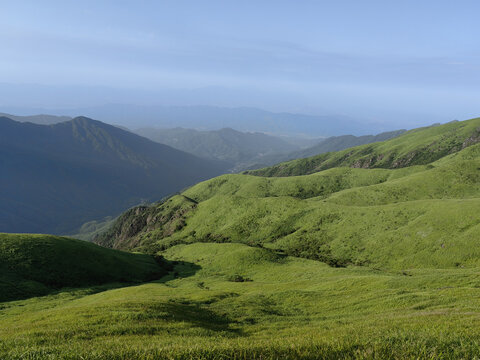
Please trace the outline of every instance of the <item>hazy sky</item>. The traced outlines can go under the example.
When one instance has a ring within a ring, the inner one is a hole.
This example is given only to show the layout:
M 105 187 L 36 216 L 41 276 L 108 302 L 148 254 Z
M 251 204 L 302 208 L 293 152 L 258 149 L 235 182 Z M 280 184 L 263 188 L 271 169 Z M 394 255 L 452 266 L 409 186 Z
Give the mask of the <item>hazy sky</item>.
M 119 1 L 40 1 L 0 1 L 0 41 L 2 53 L 0 60 L 0 83 L 26 87 L 36 84 L 22 100 L 19 95 L 3 96 L 0 105 L 18 105 L 56 107 L 94 104 L 88 89 L 96 86 L 104 96 L 96 97 L 97 102 L 119 102 L 150 103 L 201 104 L 235 106 L 256 106 L 279 111 L 356 114 L 369 118 L 407 118 L 412 121 L 423 116 L 438 116 L 440 120 L 480 116 L 480 28 L 478 24 L 480 1 L 428 1 L 337 1 L 261 1 L 198 1 Z M 77 98 L 70 101 L 54 94 L 67 86 Z M 42 91 L 44 85 L 50 85 L 49 99 Z M 160 99 L 154 94 L 167 94 L 175 94 Z

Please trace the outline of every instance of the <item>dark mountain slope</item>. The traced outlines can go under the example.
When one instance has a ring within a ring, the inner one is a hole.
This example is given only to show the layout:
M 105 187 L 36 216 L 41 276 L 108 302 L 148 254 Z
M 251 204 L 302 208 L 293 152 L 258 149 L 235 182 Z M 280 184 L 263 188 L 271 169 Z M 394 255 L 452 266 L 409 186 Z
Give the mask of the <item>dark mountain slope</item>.
M 142 201 L 157 200 L 194 183 L 222 173 L 225 164 L 205 160 L 152 141 L 110 125 L 83 117 L 79 117 L 67 122 L 46 126 L 16 122 L 7 118 L 0 118 L 0 171 L 3 175 L 0 179 L 0 232 L 37 232 L 64 233 L 72 231 L 87 221 L 118 213 Z

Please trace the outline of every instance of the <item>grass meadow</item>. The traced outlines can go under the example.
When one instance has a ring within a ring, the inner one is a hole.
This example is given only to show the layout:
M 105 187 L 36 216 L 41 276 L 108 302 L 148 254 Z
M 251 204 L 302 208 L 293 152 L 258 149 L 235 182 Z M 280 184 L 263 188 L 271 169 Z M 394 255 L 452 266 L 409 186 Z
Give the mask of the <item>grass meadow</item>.
M 353 266 L 334 268 L 317 261 L 281 255 L 271 251 L 242 244 L 197 243 L 172 247 L 163 254 L 168 260 L 178 261 L 171 273 L 158 281 L 126 287 L 115 284 L 64 291 L 46 296 L 2 303 L 0 313 L 0 359 L 43 359 L 48 358 L 95 359 L 348 359 L 378 358 L 403 359 L 473 359 L 480 354 L 480 269 L 473 267 L 446 269 L 377 270 Z

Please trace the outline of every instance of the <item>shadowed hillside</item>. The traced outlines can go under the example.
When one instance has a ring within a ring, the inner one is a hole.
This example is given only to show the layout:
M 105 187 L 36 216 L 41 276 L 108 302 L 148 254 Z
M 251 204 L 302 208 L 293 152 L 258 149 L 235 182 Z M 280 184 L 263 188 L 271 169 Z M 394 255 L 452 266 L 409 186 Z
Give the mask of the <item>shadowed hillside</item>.
M 72 231 L 87 221 L 117 214 L 126 209 L 143 201 L 157 200 L 194 183 L 222 173 L 226 164 L 202 159 L 95 120 L 79 117 L 67 122 L 46 126 L 17 122 L 7 118 L 0 118 L 0 173 L 9 175 L 0 177 L 0 230 L 7 232 L 33 232 L 66 233 Z
M 69 288 L 90 286 L 116 282 L 137 282 L 157 279 L 167 273 L 167 262 L 155 261 L 153 257 L 140 254 L 134 254 L 113 250 L 106 249 L 87 242 L 61 237 L 46 235 L 18 234 L 0 234 L 0 302 L 34 296 L 40 296 L 65 287 Z

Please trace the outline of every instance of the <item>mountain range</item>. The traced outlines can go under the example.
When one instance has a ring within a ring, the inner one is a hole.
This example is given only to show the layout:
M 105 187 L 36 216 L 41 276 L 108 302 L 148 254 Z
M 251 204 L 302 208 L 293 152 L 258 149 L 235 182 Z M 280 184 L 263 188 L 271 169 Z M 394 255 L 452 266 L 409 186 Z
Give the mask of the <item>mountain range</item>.
M 407 130 L 397 130 L 373 135 L 368 135 L 360 136 L 346 135 L 329 137 L 324 139 L 318 139 L 317 144 L 300 150 L 294 151 L 290 153 L 265 155 L 259 156 L 251 160 L 249 164 L 243 166 L 242 170 L 251 170 L 265 167 L 290 160 L 309 157 L 329 152 L 333 152 L 343 150 L 355 146 L 383 141 L 394 138 L 404 133 Z
M 167 129 L 149 128 L 136 129 L 134 132 L 150 139 L 208 159 L 222 160 L 230 163 L 232 172 L 264 167 L 288 160 L 312 156 L 327 152 L 336 151 L 359 145 L 387 140 L 400 135 L 407 130 L 401 130 L 387 132 L 376 135 L 369 135 L 359 136 L 347 135 L 325 138 L 309 139 L 277 137 L 261 133 L 246 133 L 227 128 L 214 131 L 202 131 L 180 128 Z M 313 142 L 314 146 L 307 146 Z
M 232 128 L 244 132 L 261 132 L 276 135 L 316 138 L 330 136 L 345 135 L 345 128 L 352 134 L 357 136 L 390 130 L 389 125 L 367 122 L 341 115 L 309 115 L 284 112 L 280 113 L 249 107 L 184 106 L 146 106 L 122 104 L 105 104 L 100 106 L 54 109 L 42 109 L 4 108 L 2 112 L 12 112 L 16 114 L 48 113 L 54 115 L 75 117 L 80 115 L 101 120 L 105 122 L 130 128 L 171 128 L 180 127 L 201 130 L 216 130 L 224 128 Z
M 0 117 L 0 172 L 5 175 L 0 178 L 0 230 L 6 232 L 69 233 L 87 221 L 117 214 L 140 202 L 157 200 L 199 181 L 223 173 L 228 166 L 224 163 L 202 159 L 192 155 L 152 141 L 116 127 L 84 117 L 78 117 L 72 120 L 52 125 L 42 125 L 18 122 L 5 117 Z
M 479 184 L 480 118 L 466 121 L 412 130 L 392 139 L 283 163 L 271 167 L 233 175 L 224 175 L 196 185 L 162 203 L 153 206 L 133 209 L 121 215 L 108 231 L 96 238 L 96 243 L 115 248 L 157 252 L 175 245 L 197 242 L 237 242 L 274 249 L 291 255 L 316 259 L 337 266 L 369 264 L 378 267 L 451 266 L 477 260 L 471 259 L 470 247 L 476 248 L 474 231 L 478 226 L 478 219 L 473 214 L 478 213 Z M 426 254 L 443 244 L 432 258 Z M 133 228 L 138 231 L 125 233 L 125 229 Z M 460 225 L 455 219 L 463 218 Z M 397 256 L 388 256 L 395 251 Z
M 157 142 L 153 142 L 128 130 L 83 117 L 62 121 L 69 118 L 51 115 L 17 116 L 9 115 L 17 120 L 0 117 L 2 164 L 2 172 L 10 176 L 2 178 L 0 230 L 11 232 L 83 233 L 82 238 L 88 233 L 98 232 L 105 224 L 102 219 L 113 216 L 138 203 L 158 200 L 198 181 L 225 172 L 256 168 L 265 161 L 272 161 L 299 157 L 310 151 L 320 151 L 349 146 L 352 142 L 371 141 L 400 134 L 395 132 L 385 135 L 356 137 L 344 136 L 333 139 L 318 139 L 319 145 L 310 149 L 299 150 L 299 146 L 281 138 L 261 133 L 245 133 L 230 129 L 203 131 L 179 128 L 169 129 L 140 129 L 136 132 Z M 37 123 L 54 123 L 47 126 Z
M 144 136 L 154 141 L 168 145 L 180 150 L 188 152 L 204 158 L 221 160 L 230 162 L 233 167 L 244 162 L 249 162 L 260 156 L 292 152 L 300 148 L 280 138 L 260 133 L 241 132 L 230 128 L 224 128 L 219 130 L 207 131 L 200 131 L 191 129 L 177 128 L 168 129 L 142 128 L 134 131 L 139 135 Z
M 20 122 L 28 122 L 41 125 L 49 125 L 67 121 L 71 120 L 72 118 L 68 116 L 60 116 L 44 114 L 33 115 L 23 116 L 15 115 L 4 113 L 0 113 L 0 117 L 6 117 L 13 120 Z
M 199 183 L 154 204 L 133 207 L 108 224 L 95 238 L 97 245 L 65 237 L 27 234 L 0 234 L 0 357 L 8 359 L 33 358 L 108 358 L 168 359 L 177 358 L 348 359 L 438 359 L 475 358 L 478 353 L 480 290 L 478 271 L 480 264 L 480 220 L 480 118 L 411 130 L 391 139 L 281 163 L 274 166 L 238 174 L 225 174 Z

